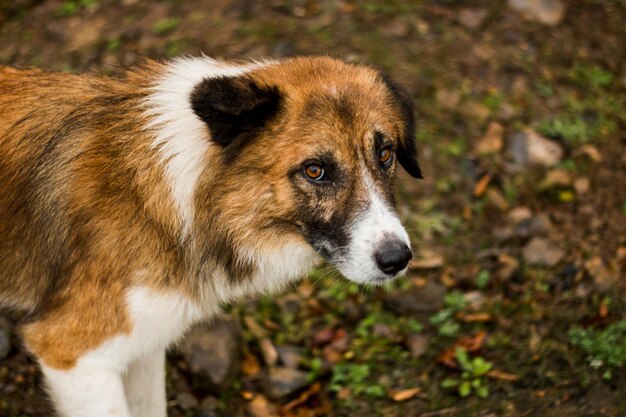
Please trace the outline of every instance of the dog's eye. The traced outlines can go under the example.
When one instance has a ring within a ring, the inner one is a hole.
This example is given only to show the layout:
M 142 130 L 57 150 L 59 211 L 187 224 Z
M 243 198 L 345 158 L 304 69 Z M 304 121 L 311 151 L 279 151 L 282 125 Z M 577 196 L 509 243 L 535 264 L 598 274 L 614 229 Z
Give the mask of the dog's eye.
M 313 181 L 321 181 L 325 179 L 325 171 L 320 165 L 316 164 L 310 164 L 304 167 L 304 173 L 308 179 L 312 180 Z
M 391 146 L 387 146 L 380 150 L 380 151 L 378 155 L 379 161 L 382 167 L 387 168 L 392 165 L 393 159 L 393 151 Z

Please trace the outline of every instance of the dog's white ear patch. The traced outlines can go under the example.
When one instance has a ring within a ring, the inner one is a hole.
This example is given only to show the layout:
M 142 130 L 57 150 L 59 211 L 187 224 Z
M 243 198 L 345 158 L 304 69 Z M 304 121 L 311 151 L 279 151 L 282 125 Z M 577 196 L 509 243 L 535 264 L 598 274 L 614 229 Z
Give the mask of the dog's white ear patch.
M 145 101 L 146 129 L 152 131 L 154 136 L 152 147 L 159 150 L 161 159 L 170 187 L 174 203 L 179 213 L 183 237 L 188 233 L 192 226 L 194 218 L 193 200 L 197 182 L 204 168 L 203 161 L 210 144 L 206 123 L 198 117 L 192 108 L 191 96 L 195 88 L 205 80 L 218 77 L 233 77 L 241 75 L 253 69 L 266 65 L 268 63 L 254 63 L 247 65 L 230 65 L 207 57 L 178 59 L 167 65 L 165 73 L 155 84 Z

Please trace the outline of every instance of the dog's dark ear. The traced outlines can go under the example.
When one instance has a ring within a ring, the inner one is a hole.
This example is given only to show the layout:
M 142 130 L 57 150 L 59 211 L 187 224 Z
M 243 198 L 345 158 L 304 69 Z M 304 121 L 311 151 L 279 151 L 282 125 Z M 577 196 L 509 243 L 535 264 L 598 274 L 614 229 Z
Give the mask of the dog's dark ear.
M 243 76 L 208 78 L 204 80 L 193 89 L 190 99 L 192 108 L 196 115 L 206 123 L 211 134 L 212 140 L 224 147 L 234 142 L 244 142 L 267 124 L 278 113 L 281 98 L 278 89 L 274 87 L 259 86 L 255 81 L 248 76 Z
M 393 81 L 389 75 L 383 72 L 382 77 L 385 84 L 390 91 L 394 100 L 401 109 L 403 120 L 405 121 L 404 134 L 400 139 L 397 151 L 397 156 L 398 160 L 405 170 L 413 177 L 423 179 L 422 173 L 418 162 L 417 147 L 415 139 L 415 112 L 413 102 L 408 92 L 402 87 Z

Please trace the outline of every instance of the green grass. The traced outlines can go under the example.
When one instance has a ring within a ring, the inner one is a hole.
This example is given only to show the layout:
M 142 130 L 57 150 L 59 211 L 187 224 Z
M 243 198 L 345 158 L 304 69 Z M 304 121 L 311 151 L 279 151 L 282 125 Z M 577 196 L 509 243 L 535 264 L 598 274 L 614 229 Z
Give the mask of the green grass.
M 585 329 L 578 327 L 574 328 L 568 333 L 571 343 L 581 349 L 587 355 L 587 359 L 591 367 L 595 369 L 603 370 L 603 378 L 607 379 L 611 379 L 615 369 L 626 367 L 626 319 L 612 324 L 602 329 L 595 329 L 591 328 Z
M 96 8 L 99 4 L 98 0 L 64 0 L 62 4 L 58 8 L 56 12 L 57 16 L 72 16 L 84 9 L 91 9 Z
M 172 17 L 163 19 L 156 22 L 152 27 L 152 32 L 159 36 L 163 36 L 170 33 L 178 27 L 180 23 L 180 18 L 176 17 Z

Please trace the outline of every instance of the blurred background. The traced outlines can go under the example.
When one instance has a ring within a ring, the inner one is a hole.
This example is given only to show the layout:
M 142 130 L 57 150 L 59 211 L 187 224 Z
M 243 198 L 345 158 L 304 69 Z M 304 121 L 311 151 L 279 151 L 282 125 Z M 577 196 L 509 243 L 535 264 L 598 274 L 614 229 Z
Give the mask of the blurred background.
M 148 57 L 160 59 L 199 54 L 234 59 L 324 54 L 383 67 L 411 91 L 418 109 L 418 136 L 425 181 L 416 181 L 401 173 L 398 190 L 400 214 L 411 233 L 415 254 L 408 277 L 380 290 L 348 284 L 326 267 L 282 294 L 227 307 L 227 314 L 212 325 L 198 328 L 168 357 L 169 416 L 296 416 L 423 416 L 626 416 L 626 105 L 626 2 L 622 0 L 511 0 L 507 1 L 375 0 L 207 0 L 185 1 L 103 0 L 0 0 L 0 64 L 74 72 L 94 71 L 114 75 Z M 50 416 L 36 365 L 23 348 L 14 327 L 18 317 L 0 311 L 0 417 Z

